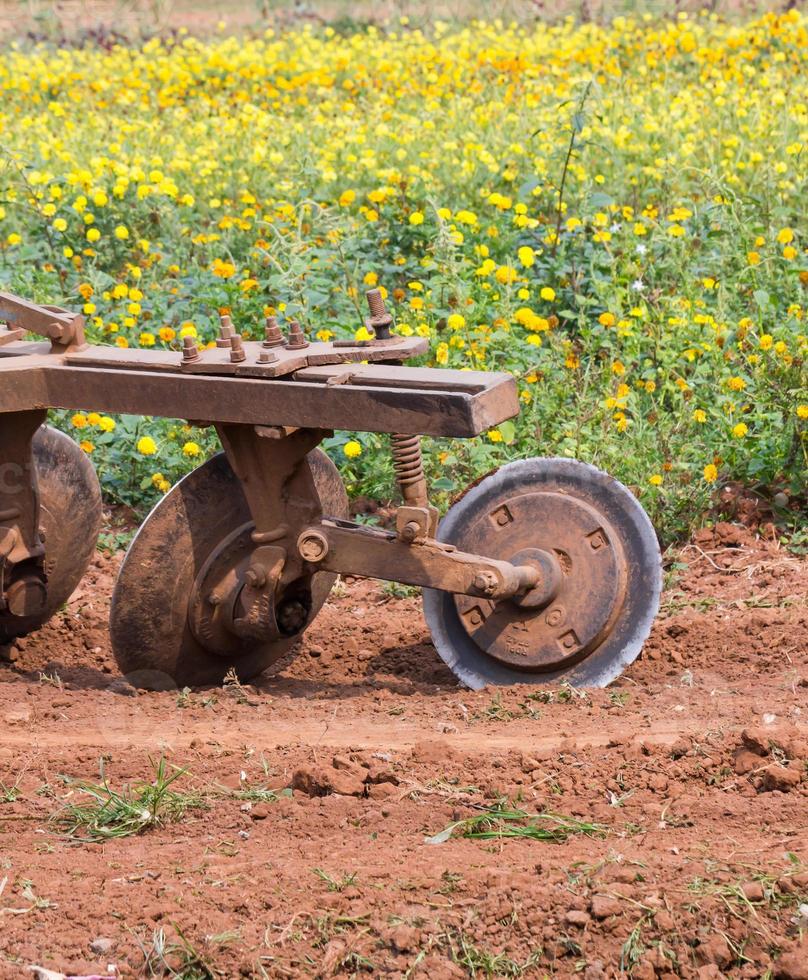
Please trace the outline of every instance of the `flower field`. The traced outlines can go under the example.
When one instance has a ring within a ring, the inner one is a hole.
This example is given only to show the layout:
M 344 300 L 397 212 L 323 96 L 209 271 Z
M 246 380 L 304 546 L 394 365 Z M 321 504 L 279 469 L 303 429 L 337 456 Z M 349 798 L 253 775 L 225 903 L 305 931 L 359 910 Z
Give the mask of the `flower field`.
M 134 47 L 9 47 L 0 60 L 0 286 L 39 300 L 84 309 L 94 342 L 179 349 L 185 333 L 213 342 L 220 312 L 229 312 L 244 336 L 259 336 L 265 313 L 299 317 L 312 335 L 348 337 L 363 329 L 363 289 L 383 283 L 396 313 L 398 332 L 430 337 L 429 364 L 513 372 L 519 380 L 522 416 L 472 442 L 427 441 L 428 464 L 444 499 L 501 461 L 528 455 L 571 455 L 601 466 L 635 489 L 666 539 L 698 520 L 723 482 L 738 480 L 778 499 L 784 518 L 798 520 L 808 461 L 808 228 L 808 17 L 793 11 L 738 24 L 707 15 L 666 20 L 616 18 L 611 25 L 412 25 L 342 35 L 329 27 L 200 40 L 187 35 Z M 58 418 L 93 457 L 110 497 L 137 506 L 150 502 L 215 446 L 212 431 L 164 421 L 98 416 L 88 393 L 87 412 Z M 387 497 L 393 485 L 385 437 L 339 432 L 327 445 L 354 494 Z

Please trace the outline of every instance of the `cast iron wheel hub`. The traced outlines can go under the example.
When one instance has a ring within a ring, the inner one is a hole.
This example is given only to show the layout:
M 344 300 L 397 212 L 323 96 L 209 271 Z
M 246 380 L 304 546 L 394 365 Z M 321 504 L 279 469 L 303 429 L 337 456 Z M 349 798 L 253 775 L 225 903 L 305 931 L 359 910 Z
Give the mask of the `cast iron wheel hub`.
M 574 460 L 535 458 L 508 464 L 469 490 L 451 509 L 439 526 L 438 539 L 465 551 L 518 564 L 536 564 L 542 573 L 536 587 L 520 597 L 495 601 L 425 589 L 424 611 L 437 651 L 460 680 L 475 690 L 489 684 L 568 682 L 575 685 L 606 686 L 639 654 L 658 607 L 661 584 L 661 560 L 654 530 L 637 499 L 622 484 L 591 466 Z

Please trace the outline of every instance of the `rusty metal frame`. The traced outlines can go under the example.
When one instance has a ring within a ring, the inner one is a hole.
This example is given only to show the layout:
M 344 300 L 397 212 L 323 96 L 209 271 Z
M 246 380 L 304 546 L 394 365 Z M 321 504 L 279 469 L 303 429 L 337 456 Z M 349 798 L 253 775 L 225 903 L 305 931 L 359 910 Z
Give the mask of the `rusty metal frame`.
M 299 324 L 293 323 L 287 340 L 273 319 L 267 320 L 264 341 L 245 342 L 225 316 L 215 348 L 200 350 L 193 339 L 185 338 L 182 352 L 90 346 L 85 343 L 82 317 L 54 307 L 38 307 L 10 294 L 0 293 L 0 316 L 10 327 L 0 333 L 0 461 L 18 461 L 28 474 L 12 508 L 0 509 L 0 567 L 42 555 L 36 517 L 38 504 L 30 443 L 48 408 L 81 409 L 188 419 L 215 426 L 233 470 L 241 482 L 254 523 L 252 561 L 244 576 L 236 628 L 255 636 L 277 635 L 273 598 L 287 585 L 320 571 L 351 573 L 400 581 L 494 600 L 537 591 L 543 573 L 534 565 L 519 566 L 457 551 L 434 540 L 438 513 L 429 504 L 420 451 L 419 436 L 472 437 L 519 413 L 516 385 L 511 374 L 404 367 L 400 362 L 425 351 L 426 340 L 389 335 L 391 320 L 377 291 L 372 291 L 370 324 L 378 339 L 364 342 L 309 343 Z M 346 522 L 333 522 L 320 512 L 305 455 L 335 429 L 391 433 L 395 472 L 404 498 L 395 532 L 380 532 Z M 49 338 L 46 342 L 25 341 L 25 330 Z

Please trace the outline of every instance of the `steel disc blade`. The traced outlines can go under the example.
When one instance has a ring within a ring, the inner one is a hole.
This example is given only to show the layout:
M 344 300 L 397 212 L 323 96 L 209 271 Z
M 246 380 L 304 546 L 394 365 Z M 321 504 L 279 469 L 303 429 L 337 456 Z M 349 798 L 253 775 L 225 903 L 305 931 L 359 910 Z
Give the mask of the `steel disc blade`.
M 257 676 L 290 649 L 296 638 L 256 642 L 235 639 L 224 656 L 200 645 L 189 625 L 189 602 L 198 574 L 213 553 L 225 542 L 234 541 L 233 547 L 250 548 L 251 516 L 239 482 L 224 454 L 218 454 L 187 475 L 156 505 L 129 547 L 114 592 L 110 617 L 112 647 L 120 669 L 137 687 L 164 688 L 219 684 L 232 666 L 243 681 Z M 316 450 L 307 456 L 324 514 L 343 517 L 347 512 L 347 496 L 335 466 L 322 451 Z M 321 572 L 313 577 L 310 621 L 324 602 L 337 576 Z
M 554 553 L 562 572 L 558 595 L 540 609 L 526 609 L 509 600 L 496 603 L 424 589 L 424 613 L 439 655 L 462 682 L 475 690 L 491 684 L 568 682 L 576 686 L 607 686 L 638 656 L 658 609 L 662 581 L 660 552 L 653 526 L 636 498 L 617 480 L 587 464 L 563 458 L 535 458 L 508 464 L 469 490 L 450 510 L 439 527 L 437 538 L 462 550 L 508 561 L 535 550 Z
M 45 563 L 47 598 L 45 608 L 34 617 L 19 618 L 0 613 L 0 639 L 25 635 L 40 627 L 67 601 L 78 585 L 94 554 L 102 519 L 102 500 L 98 478 L 88 457 L 73 440 L 63 433 L 48 426 L 43 426 L 35 434 L 32 445 L 39 495 L 39 523 L 45 546 Z

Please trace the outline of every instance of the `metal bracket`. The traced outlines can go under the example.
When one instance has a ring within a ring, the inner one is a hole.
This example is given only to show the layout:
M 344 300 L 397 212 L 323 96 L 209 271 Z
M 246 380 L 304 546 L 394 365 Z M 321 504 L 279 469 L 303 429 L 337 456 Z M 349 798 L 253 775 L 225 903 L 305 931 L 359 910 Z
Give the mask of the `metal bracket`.
M 0 319 L 9 324 L 11 332 L 28 331 L 51 339 L 52 351 L 60 353 L 82 350 L 87 347 L 84 334 L 85 317 L 54 306 L 38 306 L 12 294 L 0 292 Z M 9 343 L 7 333 L 2 342 Z
M 510 598 L 540 588 L 543 571 L 539 565 L 533 563 L 521 565 L 458 551 L 453 547 L 430 538 L 404 543 L 397 534 L 345 521 L 337 522 L 322 521 L 319 525 L 307 528 L 298 538 L 297 551 L 302 559 L 322 570 L 399 582 L 494 600 Z

